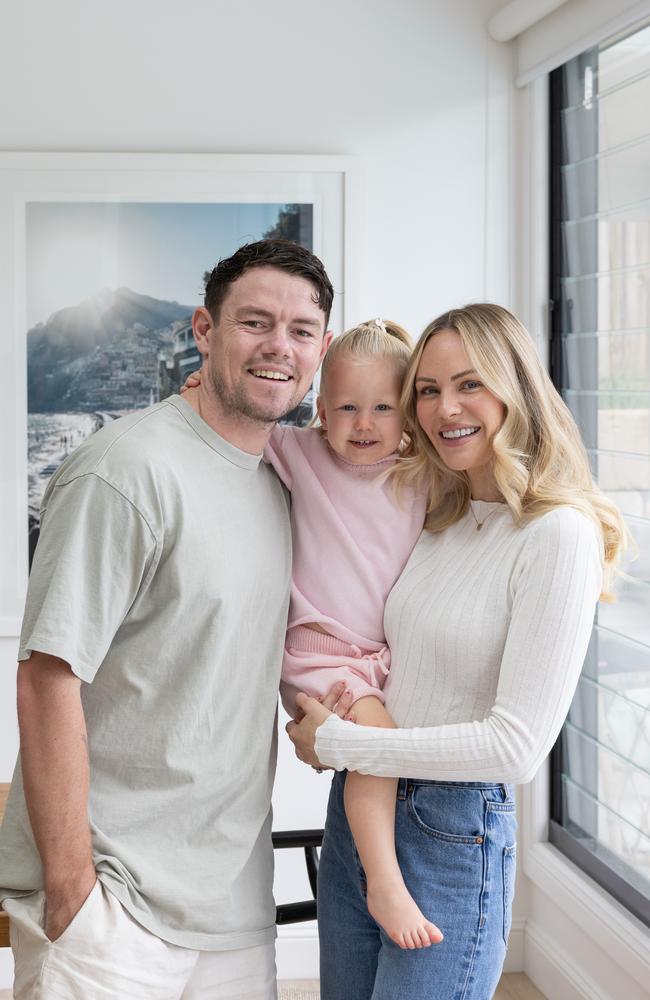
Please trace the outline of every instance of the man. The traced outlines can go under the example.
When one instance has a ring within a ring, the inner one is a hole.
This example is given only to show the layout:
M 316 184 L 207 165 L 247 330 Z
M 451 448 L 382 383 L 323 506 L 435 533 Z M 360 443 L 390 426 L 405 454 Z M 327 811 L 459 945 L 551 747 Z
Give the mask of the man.
M 0 839 L 0 897 L 9 913 L 16 964 L 15 996 L 23 1000 L 126 998 L 268 1000 L 275 995 L 270 799 L 275 761 L 275 711 L 289 595 L 291 546 L 286 498 L 277 478 L 259 457 L 276 421 L 302 399 L 331 339 L 327 327 L 333 292 L 321 262 L 309 252 L 285 241 L 263 241 L 243 247 L 215 268 L 206 285 L 205 306 L 195 311 L 192 330 L 203 359 L 201 386 L 108 425 L 85 442 L 55 474 L 44 496 L 41 534 L 32 570 L 19 651 L 18 698 L 21 750 Z

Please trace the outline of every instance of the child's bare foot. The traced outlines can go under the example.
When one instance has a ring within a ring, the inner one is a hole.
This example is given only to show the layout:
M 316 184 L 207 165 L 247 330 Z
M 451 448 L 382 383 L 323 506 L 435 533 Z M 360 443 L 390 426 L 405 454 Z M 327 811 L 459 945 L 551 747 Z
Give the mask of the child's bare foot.
M 413 899 L 403 882 L 383 882 L 378 885 L 368 886 L 367 897 L 368 910 L 370 914 L 396 944 L 405 949 L 418 949 L 442 941 L 443 935 L 435 925 L 426 919 Z

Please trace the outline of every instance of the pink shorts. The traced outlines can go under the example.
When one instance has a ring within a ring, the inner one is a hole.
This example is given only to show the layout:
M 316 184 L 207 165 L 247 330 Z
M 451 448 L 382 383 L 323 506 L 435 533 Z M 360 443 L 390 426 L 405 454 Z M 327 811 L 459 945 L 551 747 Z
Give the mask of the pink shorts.
M 390 652 L 386 646 L 376 651 L 365 650 L 355 645 L 304 626 L 297 626 L 287 631 L 282 671 L 283 698 L 293 704 L 297 693 L 304 692 L 314 697 L 324 697 L 336 682 L 344 681 L 353 694 L 353 702 L 367 695 L 376 696 L 383 704 L 385 700 L 381 690 L 390 668 Z

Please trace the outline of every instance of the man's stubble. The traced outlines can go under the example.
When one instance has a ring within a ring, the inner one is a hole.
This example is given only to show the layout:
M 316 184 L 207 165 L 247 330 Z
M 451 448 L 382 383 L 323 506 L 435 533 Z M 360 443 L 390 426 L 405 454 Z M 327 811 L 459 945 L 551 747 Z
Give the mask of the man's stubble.
M 227 388 L 219 372 L 215 370 L 209 369 L 209 377 L 212 389 L 225 416 L 229 418 L 239 418 L 254 425 L 267 427 L 276 423 L 300 403 L 304 395 L 299 396 L 297 391 L 287 405 L 278 412 L 277 406 L 274 410 L 259 405 L 248 396 L 243 385 L 239 384 L 232 391 Z

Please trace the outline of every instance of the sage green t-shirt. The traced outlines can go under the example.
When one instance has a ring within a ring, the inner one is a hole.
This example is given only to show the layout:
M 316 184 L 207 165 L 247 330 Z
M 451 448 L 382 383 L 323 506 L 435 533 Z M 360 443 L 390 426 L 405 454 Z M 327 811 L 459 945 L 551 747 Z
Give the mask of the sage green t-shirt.
M 109 424 L 86 441 L 53 476 L 43 501 L 42 528 L 31 575 L 19 651 L 21 661 L 35 649 L 64 659 L 79 678 L 88 733 L 91 782 L 89 812 L 95 865 L 100 879 L 140 924 L 168 942 L 196 949 L 232 949 L 262 944 L 274 935 L 270 799 L 275 766 L 276 705 L 290 586 L 291 545 L 287 497 L 270 467 L 219 437 L 183 399 L 175 397 Z M 0 897 L 21 895 L 42 887 L 42 872 L 25 807 L 18 761 L 0 841 Z

